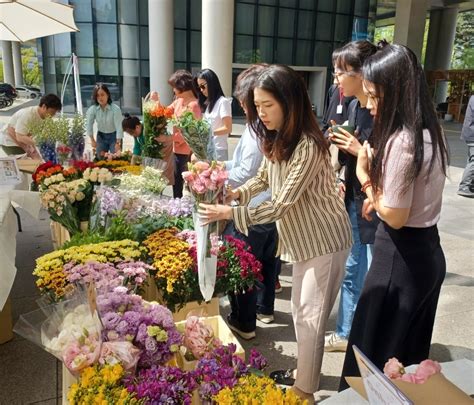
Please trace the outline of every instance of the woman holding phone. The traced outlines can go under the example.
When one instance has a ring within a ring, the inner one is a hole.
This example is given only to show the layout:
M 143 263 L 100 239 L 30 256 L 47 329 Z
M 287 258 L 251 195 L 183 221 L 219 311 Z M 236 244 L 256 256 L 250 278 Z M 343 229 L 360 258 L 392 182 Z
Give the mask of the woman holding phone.
M 416 364 L 428 357 L 434 321 L 440 290 L 446 271 L 446 264 L 436 225 L 439 220 L 448 159 L 446 141 L 438 120 L 422 68 L 413 52 L 402 45 L 388 45 L 367 59 L 363 67 L 364 91 L 368 98 L 367 106 L 374 118 L 373 142 L 374 154 L 370 164 L 369 144 L 365 144 L 358 152 L 357 176 L 367 197 L 363 207 L 363 214 L 366 218 L 374 209 L 381 220 L 376 232 L 372 264 L 364 285 L 354 317 L 344 364 L 340 389 L 348 387 L 344 377 L 360 375 L 351 345 L 356 345 L 381 370 L 388 359 L 395 357 L 404 364 Z
M 281 253 L 281 259 L 293 263 L 293 280 L 291 302 L 298 349 L 296 378 L 293 389 L 296 394 L 310 403 L 314 402 L 313 394 L 318 388 L 324 348 L 324 336 L 327 320 L 337 295 L 344 272 L 344 266 L 352 241 L 349 221 L 342 200 L 336 192 L 334 175 L 330 160 L 328 146 L 314 116 L 305 84 L 299 75 L 289 67 L 281 65 L 270 65 L 257 77 L 253 93 L 253 102 L 248 110 L 248 120 L 260 141 L 264 157 L 257 175 L 238 188 L 228 193 L 229 200 L 239 200 L 240 206 L 230 206 L 201 204 L 199 212 L 203 224 L 225 219 L 232 219 L 237 230 L 247 235 L 249 226 L 276 222 L 280 240 L 277 254 Z M 253 207 L 248 206 L 251 198 L 269 188 L 272 193 L 272 198 Z M 277 374 L 284 376 L 287 370 Z
M 369 140 L 372 133 L 373 120 L 370 111 L 366 108 L 367 98 L 363 91 L 362 80 L 362 67 L 365 60 L 376 52 L 377 48 L 370 42 L 365 40 L 352 42 L 333 52 L 334 75 L 345 97 L 355 97 L 348 106 L 348 126 L 334 126 L 329 129 L 329 139 L 339 148 L 339 161 L 342 166 L 342 182 L 340 186 L 344 195 L 345 204 L 351 223 L 354 243 L 346 263 L 346 272 L 342 283 L 338 314 L 336 324 L 336 330 L 326 336 L 325 351 L 332 352 L 346 350 L 353 317 L 366 275 L 371 263 L 373 246 L 378 219 L 373 213 L 370 222 L 361 216 L 365 194 L 360 191 L 361 185 L 356 176 L 357 155 L 364 141 Z

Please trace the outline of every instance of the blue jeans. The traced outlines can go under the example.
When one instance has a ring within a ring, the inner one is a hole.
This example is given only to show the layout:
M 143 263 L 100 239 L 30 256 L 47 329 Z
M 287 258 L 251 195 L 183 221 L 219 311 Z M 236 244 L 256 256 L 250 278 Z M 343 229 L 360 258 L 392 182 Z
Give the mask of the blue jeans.
M 99 131 L 97 134 L 96 149 L 97 159 L 103 159 L 102 153 L 110 152 L 115 154 L 116 136 L 116 132 L 108 133 L 104 133 Z
M 362 244 L 360 241 L 355 202 L 351 201 L 348 206 L 348 213 L 352 228 L 353 242 L 352 248 L 346 263 L 346 272 L 341 287 L 341 291 L 339 308 L 336 326 L 336 334 L 340 337 L 346 339 L 349 337 L 352 322 L 354 314 L 364 283 L 365 277 L 372 261 L 372 253 L 373 245 L 369 244 Z

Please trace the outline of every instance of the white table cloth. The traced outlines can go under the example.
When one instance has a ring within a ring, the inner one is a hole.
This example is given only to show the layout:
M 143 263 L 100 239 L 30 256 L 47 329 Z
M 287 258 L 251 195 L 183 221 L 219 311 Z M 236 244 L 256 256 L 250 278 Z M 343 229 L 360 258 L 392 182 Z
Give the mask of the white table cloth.
M 441 363 L 442 371 L 445 377 L 467 394 L 472 396 L 474 393 L 474 362 L 467 359 L 462 359 L 449 362 Z M 363 398 L 353 389 L 349 388 L 332 396 L 329 398 L 320 402 L 320 404 L 327 405 L 367 405 L 368 401 Z M 408 372 L 414 372 L 416 365 L 413 365 L 406 368 Z
M 35 218 L 38 218 L 41 205 L 38 193 L 19 189 L 26 186 L 24 185 L 29 181 L 25 175 L 25 181 L 17 186 L 4 185 L 0 185 L 0 310 L 2 310 L 11 290 L 17 271 L 15 264 L 16 250 L 16 235 L 18 231 L 17 220 L 12 207 L 12 203 L 22 208 Z

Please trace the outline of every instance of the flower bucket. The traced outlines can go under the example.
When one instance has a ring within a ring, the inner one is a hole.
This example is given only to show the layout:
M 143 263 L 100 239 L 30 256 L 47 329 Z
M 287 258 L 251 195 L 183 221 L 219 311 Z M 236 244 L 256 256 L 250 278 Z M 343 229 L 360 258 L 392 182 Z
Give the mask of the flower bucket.
M 219 298 L 215 297 L 208 302 L 204 302 L 200 303 L 197 301 L 187 303 L 184 307 L 177 311 L 173 313 L 173 318 L 175 322 L 183 321 L 187 319 L 187 317 L 192 315 L 197 316 L 203 317 L 212 316 L 218 316 L 220 312 L 219 307 Z
M 55 221 L 51 221 L 50 224 L 51 233 L 51 237 L 53 245 L 53 249 L 56 250 L 60 248 L 63 244 L 71 239 L 70 233 L 66 228 L 59 223 Z M 89 225 L 89 221 L 80 221 L 80 228 L 83 233 L 87 232 Z
M 167 162 L 163 160 L 158 158 L 144 157 L 142 159 L 142 165 L 145 167 L 152 167 L 160 170 L 165 171 L 167 167 Z

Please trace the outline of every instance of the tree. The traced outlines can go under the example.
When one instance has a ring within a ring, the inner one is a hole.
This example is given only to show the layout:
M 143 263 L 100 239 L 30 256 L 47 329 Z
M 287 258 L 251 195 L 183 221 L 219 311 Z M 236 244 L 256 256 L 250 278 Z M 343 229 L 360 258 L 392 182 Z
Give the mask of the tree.
M 474 11 L 466 11 L 458 14 L 457 21 L 455 39 L 453 53 L 451 61 L 451 68 L 456 69 L 474 69 Z
M 23 77 L 25 85 L 34 85 L 39 86 L 41 82 L 41 74 L 36 54 L 35 48 L 21 48 L 22 59 L 22 63 Z

